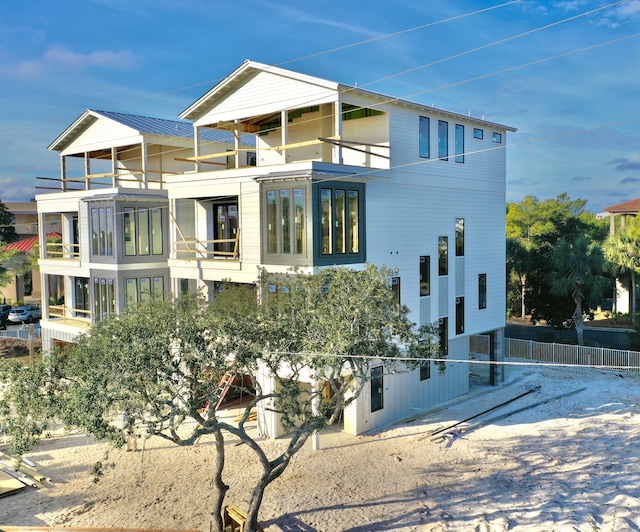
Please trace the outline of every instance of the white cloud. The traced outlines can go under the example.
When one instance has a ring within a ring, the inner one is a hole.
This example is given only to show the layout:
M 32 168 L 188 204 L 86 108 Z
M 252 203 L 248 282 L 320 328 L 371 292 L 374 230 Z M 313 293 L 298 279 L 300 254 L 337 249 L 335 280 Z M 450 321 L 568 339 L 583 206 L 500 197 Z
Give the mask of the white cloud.
M 99 50 L 84 54 L 76 52 L 66 47 L 58 46 L 49 49 L 40 57 L 30 60 L 21 61 L 3 66 L 0 70 L 0 76 L 17 79 L 31 79 L 36 78 L 50 70 L 84 70 L 91 67 L 112 68 L 127 68 L 134 65 L 137 61 L 135 56 L 130 51 L 121 51 Z

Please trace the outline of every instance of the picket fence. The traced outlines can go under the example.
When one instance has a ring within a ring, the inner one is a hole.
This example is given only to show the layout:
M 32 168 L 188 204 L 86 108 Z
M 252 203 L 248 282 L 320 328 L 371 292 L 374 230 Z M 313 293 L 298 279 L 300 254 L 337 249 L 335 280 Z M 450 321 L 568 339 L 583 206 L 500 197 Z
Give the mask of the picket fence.
M 622 371 L 640 372 L 640 352 L 636 351 L 552 343 L 547 343 L 520 339 L 504 338 L 505 359 L 510 358 L 524 359 L 534 361 L 558 364 L 577 365 L 591 367 L 600 367 Z M 489 337 L 485 335 L 471 336 L 470 348 L 472 353 L 483 355 L 489 355 Z

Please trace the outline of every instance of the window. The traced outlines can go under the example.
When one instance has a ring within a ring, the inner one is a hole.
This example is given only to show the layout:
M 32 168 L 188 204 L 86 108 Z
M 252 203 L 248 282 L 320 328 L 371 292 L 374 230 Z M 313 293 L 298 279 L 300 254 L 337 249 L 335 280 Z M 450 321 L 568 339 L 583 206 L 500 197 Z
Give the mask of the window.
M 92 240 L 92 254 L 100 256 L 113 256 L 113 238 L 114 220 L 112 207 L 92 207 L 91 212 Z
M 457 297 L 456 300 L 456 334 L 464 334 L 464 297 Z
M 474 128 L 474 132 L 473 133 L 474 139 L 483 140 L 483 129 L 478 128 Z
M 74 288 L 75 293 L 74 316 L 82 318 L 90 318 L 90 307 L 89 284 L 89 278 L 76 277 Z M 85 311 L 87 312 L 80 312 Z
M 125 278 L 125 298 L 126 306 L 136 305 L 139 302 L 143 303 L 153 300 L 162 300 L 164 297 L 164 278 L 160 276 L 156 277 L 151 277 L 129 278 Z M 188 291 L 181 293 L 188 293 Z
M 371 412 L 375 412 L 383 409 L 383 367 L 381 366 L 371 368 Z
M 456 123 L 455 128 L 455 159 L 454 159 L 456 163 L 464 163 L 464 126 Z
M 484 273 L 478 275 L 478 309 L 487 309 L 487 277 Z
M 94 310 L 94 318 L 96 322 L 101 321 L 109 315 L 115 312 L 115 299 L 114 280 L 105 278 L 93 277 L 93 284 Z
M 305 214 L 305 188 L 280 188 L 276 190 L 266 190 L 267 239 L 267 253 L 287 255 L 304 255 L 306 251 Z
M 394 297 L 395 303 L 399 309 L 401 304 L 400 293 L 401 284 L 400 283 L 400 277 L 392 277 L 391 282 L 391 287 Z
M 443 317 L 445 318 L 440 318 L 439 323 L 438 331 L 439 337 L 439 346 L 441 355 L 446 356 L 448 353 L 448 317 Z
M 140 208 L 124 207 L 123 212 L 124 246 L 126 256 L 134 256 L 163 255 L 162 215 L 162 208 Z
M 419 290 L 420 297 L 429 296 L 430 294 L 430 256 L 420 256 L 419 268 L 420 280 L 420 292 Z
M 419 157 L 424 158 L 430 158 L 430 139 L 429 135 L 430 125 L 430 118 L 419 116 Z
M 444 121 L 438 121 L 438 157 L 440 160 L 447 161 L 448 159 L 448 122 Z
M 342 103 L 342 120 L 344 121 L 354 119 L 376 116 L 383 115 L 384 112 L 376 109 L 368 108 L 346 103 Z
M 364 184 L 342 183 L 329 184 L 325 182 L 314 186 L 314 219 L 317 224 L 314 231 L 314 248 L 315 260 L 317 264 L 330 264 L 364 262 L 365 258 L 364 250 L 362 245 L 364 228 Z
M 465 251 L 464 246 L 464 218 L 456 218 L 455 223 L 455 253 L 457 257 L 464 256 Z
M 492 137 L 492 141 L 495 143 L 502 143 L 502 135 L 501 133 L 493 132 Z
M 426 361 L 422 362 L 419 369 L 420 369 L 420 381 L 428 380 L 430 378 L 431 374 L 431 362 L 429 361 Z
M 439 276 L 443 276 L 448 275 L 448 237 L 444 236 L 440 236 L 438 239 L 438 272 Z

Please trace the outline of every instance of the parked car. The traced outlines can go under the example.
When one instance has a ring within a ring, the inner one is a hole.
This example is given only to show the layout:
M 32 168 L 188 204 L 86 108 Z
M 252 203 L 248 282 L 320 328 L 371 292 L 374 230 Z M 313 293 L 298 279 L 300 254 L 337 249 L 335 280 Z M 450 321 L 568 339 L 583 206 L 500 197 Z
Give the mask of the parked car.
M 6 328 L 6 322 L 8 321 L 8 317 L 11 309 L 11 305 L 1 304 L 0 307 L 0 330 Z
M 31 323 L 41 318 L 41 309 L 34 305 L 28 304 L 30 305 L 25 305 L 16 307 L 10 310 L 8 318 L 10 322 L 17 323 Z

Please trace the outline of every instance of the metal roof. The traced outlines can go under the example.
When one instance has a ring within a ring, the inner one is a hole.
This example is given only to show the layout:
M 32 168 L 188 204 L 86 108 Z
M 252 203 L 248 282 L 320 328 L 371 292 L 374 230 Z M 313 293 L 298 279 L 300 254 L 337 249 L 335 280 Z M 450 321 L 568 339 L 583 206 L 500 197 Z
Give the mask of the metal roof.
M 99 119 L 104 118 L 114 121 L 124 126 L 132 129 L 141 135 L 154 135 L 177 138 L 194 139 L 194 128 L 191 122 L 148 117 L 115 112 L 88 109 L 52 143 L 49 145 L 48 149 L 62 151 L 75 139 Z M 200 133 L 203 140 L 230 144 L 234 143 L 233 132 L 203 128 Z M 256 147 L 255 135 L 241 135 L 241 143 L 243 147 Z

